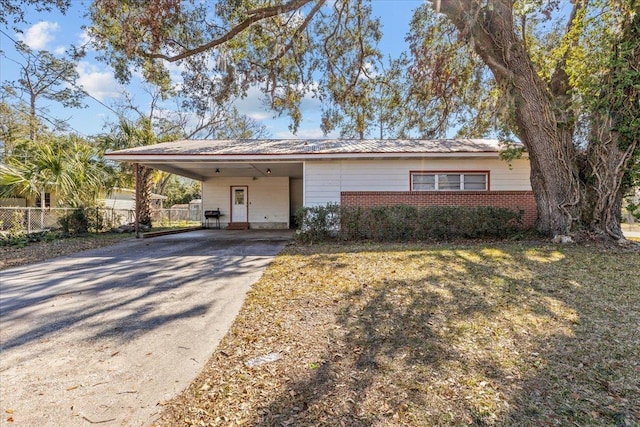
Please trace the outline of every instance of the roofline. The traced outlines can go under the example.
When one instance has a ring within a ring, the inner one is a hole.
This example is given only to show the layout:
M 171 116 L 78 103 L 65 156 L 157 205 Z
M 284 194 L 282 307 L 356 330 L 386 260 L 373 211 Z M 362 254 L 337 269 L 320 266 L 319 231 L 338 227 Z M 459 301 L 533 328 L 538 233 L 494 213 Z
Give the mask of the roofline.
M 383 158 L 392 159 L 415 158 L 437 158 L 468 157 L 499 158 L 499 151 L 449 151 L 447 152 L 392 152 L 342 153 L 324 153 L 266 154 L 197 154 L 143 153 L 129 154 L 107 153 L 104 157 L 115 160 L 134 162 L 143 161 L 147 162 L 152 161 L 274 161 L 280 161 L 285 160 L 294 161 L 317 160 L 348 159 L 376 159 Z

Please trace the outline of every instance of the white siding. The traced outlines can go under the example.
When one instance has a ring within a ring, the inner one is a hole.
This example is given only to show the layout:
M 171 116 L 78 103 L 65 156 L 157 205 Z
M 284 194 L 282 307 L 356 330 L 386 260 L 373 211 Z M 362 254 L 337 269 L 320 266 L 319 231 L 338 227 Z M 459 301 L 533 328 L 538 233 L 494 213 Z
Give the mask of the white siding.
M 341 179 L 341 161 L 319 161 L 317 162 L 305 162 L 304 173 L 304 182 L 305 190 L 304 195 L 305 199 L 304 206 L 310 206 L 325 205 L 328 203 L 340 203 Z
M 490 174 L 490 191 L 531 191 L 529 176 L 530 171 L 528 159 L 514 160 L 511 165 L 498 159 L 479 159 L 450 159 L 360 160 L 311 161 L 305 162 L 305 206 L 324 205 L 328 203 L 339 203 L 341 191 L 410 191 L 410 171 L 459 171 L 488 170 Z
M 409 171 L 422 169 L 426 166 L 419 160 L 367 160 L 365 161 L 343 161 L 342 166 L 342 186 L 341 191 L 409 191 Z
M 237 178 L 212 178 L 207 181 L 203 182 L 203 210 L 211 210 L 220 209 L 222 214 L 221 223 L 224 227 L 230 220 L 230 186 L 248 186 L 249 223 L 256 227 L 265 226 L 269 224 L 277 224 L 283 227 L 289 227 L 289 177 L 262 177 L 255 179 L 248 177 L 239 177 Z
M 530 174 L 530 164 L 528 159 L 518 159 L 511 162 L 511 169 L 506 161 L 496 160 L 491 161 L 491 174 L 490 178 L 492 191 L 531 191 Z

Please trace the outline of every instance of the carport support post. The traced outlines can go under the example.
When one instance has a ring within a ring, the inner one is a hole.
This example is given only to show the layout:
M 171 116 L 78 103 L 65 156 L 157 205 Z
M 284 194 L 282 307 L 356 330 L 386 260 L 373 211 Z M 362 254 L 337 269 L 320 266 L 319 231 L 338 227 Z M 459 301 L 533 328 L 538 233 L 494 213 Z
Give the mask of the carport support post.
M 139 163 L 135 163 L 135 215 L 134 226 L 136 239 L 140 237 L 139 232 L 139 227 L 140 205 L 140 168 Z

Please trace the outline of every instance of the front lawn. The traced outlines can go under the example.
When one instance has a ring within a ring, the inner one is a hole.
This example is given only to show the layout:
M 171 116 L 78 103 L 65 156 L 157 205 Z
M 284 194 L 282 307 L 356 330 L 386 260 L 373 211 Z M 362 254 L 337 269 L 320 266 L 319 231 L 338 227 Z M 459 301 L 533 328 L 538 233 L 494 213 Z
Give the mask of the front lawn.
M 619 253 L 592 247 L 498 243 L 449 245 L 335 245 L 291 246 L 276 259 L 259 282 L 255 285 L 233 327 L 200 375 L 182 395 L 167 403 L 159 425 L 193 426 L 429 426 L 433 425 L 602 426 L 631 426 L 640 424 L 640 256 L 636 253 Z

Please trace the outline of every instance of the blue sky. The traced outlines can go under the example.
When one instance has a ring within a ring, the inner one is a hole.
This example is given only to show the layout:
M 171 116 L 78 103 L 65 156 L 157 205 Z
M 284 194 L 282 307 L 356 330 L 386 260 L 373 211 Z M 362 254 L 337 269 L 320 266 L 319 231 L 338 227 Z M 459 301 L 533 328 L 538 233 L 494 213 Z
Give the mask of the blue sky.
M 145 110 L 147 101 L 140 88 L 141 82 L 135 79 L 129 87 L 123 88 L 117 83 L 110 68 L 106 64 L 96 61 L 91 52 L 88 57 L 79 63 L 77 69 L 80 76 L 79 83 L 94 99 L 87 97 L 85 101 L 88 107 L 84 109 L 65 109 L 56 103 L 44 100 L 39 106 L 48 110 L 48 115 L 62 119 L 68 119 L 72 130 L 82 135 L 93 135 L 101 132 L 106 121 L 114 121 L 115 114 L 106 106 L 112 106 L 122 99 L 126 90 L 131 94 L 141 109 Z M 45 14 L 33 12 L 27 13 L 28 24 L 22 25 L 22 35 L 9 28 L 1 28 L 8 36 L 0 33 L 0 49 L 4 53 L 0 58 L 0 81 L 12 80 L 17 77 L 18 67 L 13 61 L 23 62 L 22 58 L 14 49 L 10 37 L 15 40 L 22 40 L 34 50 L 48 50 L 56 54 L 62 54 L 71 44 L 78 45 L 87 38 L 81 27 L 87 23 L 83 17 L 88 1 L 74 0 L 71 8 L 66 15 L 55 12 Z M 317 100 L 307 99 L 302 102 L 303 120 L 296 136 L 288 131 L 289 117 L 274 118 L 274 113 L 264 108 L 257 89 L 251 91 L 248 97 L 237 102 L 237 106 L 241 112 L 264 123 L 274 138 L 322 138 L 319 115 L 320 105 Z M 405 48 L 404 40 L 413 11 L 422 4 L 423 0 L 373 0 L 374 14 L 380 17 L 383 27 L 384 36 L 380 46 L 385 56 L 397 57 Z

